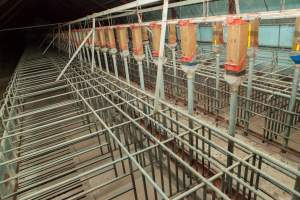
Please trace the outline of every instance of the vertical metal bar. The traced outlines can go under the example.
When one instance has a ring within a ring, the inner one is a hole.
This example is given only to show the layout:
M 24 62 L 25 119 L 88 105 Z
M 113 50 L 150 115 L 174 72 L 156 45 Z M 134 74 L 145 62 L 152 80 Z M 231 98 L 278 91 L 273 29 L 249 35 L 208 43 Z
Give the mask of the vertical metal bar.
M 219 101 L 220 95 L 220 55 L 218 52 L 216 55 L 216 82 L 215 89 L 216 87 L 215 99 L 216 97 L 215 103 L 217 104 L 215 104 L 216 120 L 218 120 L 219 111 L 220 103 L 220 99 Z
M 195 74 L 193 73 L 187 75 L 188 83 L 188 113 L 191 115 L 195 114 L 194 113 L 194 80 Z M 191 133 L 189 133 L 189 141 L 190 145 L 193 145 L 193 134 Z M 189 150 L 190 162 L 192 162 L 193 156 L 193 150 L 190 148 Z M 189 123 L 189 128 L 192 129 L 193 129 L 193 122 L 190 118 Z
M 247 89 L 245 102 L 244 119 L 244 134 L 247 135 L 248 135 L 249 122 L 250 118 L 250 102 L 252 94 L 252 85 L 253 77 L 254 59 L 253 55 L 252 53 L 249 57 L 249 61 L 248 76 Z M 252 49 L 251 49 L 252 51 L 254 50 Z
M 71 26 L 69 23 L 68 28 L 68 47 L 69 59 L 71 56 Z
M 294 112 L 296 100 L 298 87 L 299 81 L 300 69 L 300 65 L 298 64 L 295 65 L 294 76 L 292 86 L 291 96 L 290 99 L 288 109 L 287 117 L 286 126 L 284 130 L 284 140 L 283 147 L 286 149 L 288 146 L 289 139 L 293 120 L 293 116 L 292 112 Z
M 58 38 L 59 36 L 58 41 L 58 51 L 60 54 L 61 48 L 60 50 L 61 46 L 61 34 L 60 25 L 58 25 Z
M 98 63 L 100 67 L 101 70 L 103 70 L 102 65 L 100 53 L 98 48 L 96 51 L 97 53 Z
M 229 135 L 234 137 L 235 135 L 236 121 L 236 117 L 238 98 L 238 91 L 239 85 L 237 84 L 231 84 L 230 87 L 231 94 L 230 98 L 230 102 L 229 121 L 229 128 L 228 133 Z M 232 191 L 232 178 L 228 176 L 227 177 L 227 184 L 228 188 L 227 189 L 229 193 L 230 195 Z M 232 140 L 228 140 L 228 151 L 232 153 L 233 153 L 234 149 L 234 143 Z M 232 156 L 228 155 L 227 158 L 227 167 L 229 167 L 233 164 L 233 160 Z
M 163 6 L 162 19 L 161 29 L 160 42 L 159 55 L 158 60 L 157 75 L 155 91 L 155 98 L 154 107 L 154 111 L 155 113 L 158 109 L 160 94 L 160 93 L 164 93 L 164 87 L 161 91 L 161 87 L 163 87 L 163 85 L 161 85 L 163 82 L 163 64 L 164 48 L 166 31 L 166 27 L 168 12 L 168 0 L 164 0 Z
M 92 23 L 93 23 L 92 32 L 93 30 L 92 35 L 92 50 L 91 48 L 92 54 L 92 62 L 91 69 L 92 73 L 94 72 L 95 64 L 95 18 L 93 18 Z
M 140 85 L 141 88 L 144 92 L 145 90 L 144 77 L 143 68 L 142 61 L 138 61 L 139 71 Z
M 240 9 L 239 0 L 235 0 L 235 2 L 236 14 L 240 14 Z
M 177 92 L 177 75 L 176 60 L 176 49 L 175 47 L 171 49 L 172 51 L 172 56 L 173 72 L 173 81 L 174 81 L 173 85 L 174 83 L 173 88 L 174 88 L 173 92 L 175 97 L 177 98 L 178 93 Z
M 105 51 L 103 51 L 105 64 L 107 73 L 110 73 L 109 69 L 108 64 L 107 52 Z
M 125 55 L 123 59 L 124 59 L 125 74 L 127 83 L 131 84 L 130 83 L 129 71 L 128 66 L 128 60 L 126 56 Z
M 149 59 L 149 54 L 148 47 L 149 43 L 147 40 L 147 43 L 145 45 L 145 50 L 146 64 L 148 72 L 149 73 L 150 64 Z
M 116 55 L 114 52 L 112 55 L 114 69 L 116 78 L 118 78 L 118 71 L 117 66 Z

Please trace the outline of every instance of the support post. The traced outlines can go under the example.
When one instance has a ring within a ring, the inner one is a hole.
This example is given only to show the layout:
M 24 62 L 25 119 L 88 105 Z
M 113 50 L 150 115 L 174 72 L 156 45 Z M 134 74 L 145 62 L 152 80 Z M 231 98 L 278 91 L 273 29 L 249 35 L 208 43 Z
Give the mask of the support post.
M 250 118 L 250 102 L 252 94 L 252 90 L 253 74 L 254 62 L 255 62 L 254 58 L 254 54 L 253 54 L 249 56 L 249 60 L 248 77 L 247 87 L 246 98 L 245 104 L 244 125 L 244 134 L 247 135 L 248 135 L 249 122 Z
M 160 44 L 158 62 L 157 75 L 155 91 L 155 98 L 154 107 L 154 111 L 155 113 L 158 109 L 159 104 L 160 94 L 164 93 L 164 89 L 162 84 L 163 82 L 163 63 L 164 51 L 165 37 L 167 20 L 168 10 L 168 0 L 164 0 L 162 16 L 162 21 L 160 39 Z M 160 96 L 164 99 L 163 95 Z
M 178 95 L 177 86 L 178 88 L 177 83 L 177 74 L 176 59 L 176 48 L 174 47 L 172 47 L 172 56 L 173 72 L 173 76 L 174 88 L 173 92 L 175 97 L 177 98 Z
M 236 14 L 240 14 L 240 7 L 239 0 L 235 0 L 235 6 Z
M 125 74 L 127 83 L 131 84 L 130 83 L 130 79 L 129 74 L 128 63 L 127 56 L 124 56 L 123 60 L 124 59 Z
M 71 56 L 71 26 L 69 23 L 68 28 L 68 47 L 69 59 Z
M 114 53 L 113 52 L 112 57 L 114 68 L 116 78 L 118 78 L 118 71 L 116 57 L 116 53 Z
M 144 78 L 143 68 L 142 61 L 138 61 L 139 71 L 140 85 L 141 89 L 144 91 L 145 91 Z
M 145 50 L 146 64 L 148 72 L 149 74 L 150 70 L 149 72 L 150 68 L 149 56 L 149 52 L 148 49 L 149 43 L 147 40 L 147 44 L 146 42 L 144 46 Z
M 111 73 L 109 71 L 108 63 L 107 52 L 108 49 L 107 48 L 103 48 L 102 50 L 104 57 L 105 65 L 107 73 Z
M 193 116 L 194 114 L 194 81 L 195 73 L 193 72 L 194 73 L 187 74 L 188 84 L 188 114 Z M 193 134 L 191 133 L 189 133 L 189 144 L 192 145 L 193 145 Z M 190 147 L 189 151 L 190 161 L 192 161 L 193 157 L 193 151 Z M 189 128 L 192 129 L 193 129 L 193 120 L 189 119 Z
M 58 38 L 59 36 L 58 41 L 58 51 L 60 54 L 61 48 L 60 50 L 61 46 L 61 34 L 60 25 L 58 25 Z
M 92 32 L 93 30 L 92 35 L 92 49 L 91 47 L 92 55 L 92 66 L 91 64 L 92 70 L 91 68 L 92 73 L 94 72 L 95 64 L 95 18 L 93 18 L 92 24 L 93 22 Z
M 103 70 L 102 65 L 100 53 L 99 46 L 96 50 L 97 54 L 98 62 L 101 70 Z
M 236 122 L 236 116 L 238 100 L 238 92 L 239 84 L 233 83 L 234 84 L 230 84 L 230 104 L 229 119 L 229 123 L 228 134 L 233 137 L 235 136 Z M 232 191 L 232 178 L 228 176 L 227 179 L 227 186 L 228 186 L 227 190 L 230 195 Z M 228 143 L 228 151 L 232 153 L 234 152 L 234 142 L 231 140 L 229 140 Z M 227 157 L 227 167 L 230 167 L 233 163 L 233 157 L 229 155 Z
M 215 111 L 217 116 L 216 117 L 216 122 L 218 119 L 220 103 L 220 98 L 219 100 L 220 96 L 220 55 L 218 52 L 216 55 L 216 81 L 215 86 L 216 90 L 215 97 L 216 98 L 215 105 Z
M 294 76 L 293 80 L 292 87 L 291 95 L 288 108 L 288 113 L 284 131 L 284 139 L 283 146 L 285 150 L 288 147 L 288 145 L 289 139 L 292 125 L 293 119 L 293 115 L 292 113 L 294 112 L 296 100 L 298 87 L 299 82 L 300 68 L 300 64 L 296 64 L 295 67 L 294 72 Z M 283 150 L 284 153 L 286 151 L 284 150 Z

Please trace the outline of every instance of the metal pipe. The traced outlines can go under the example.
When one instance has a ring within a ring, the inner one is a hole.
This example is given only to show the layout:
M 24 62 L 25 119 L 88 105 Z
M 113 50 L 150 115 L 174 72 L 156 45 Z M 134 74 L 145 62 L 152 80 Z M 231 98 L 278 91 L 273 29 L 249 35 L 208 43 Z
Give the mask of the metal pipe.
M 67 69 L 70 65 L 71 63 L 75 58 L 81 49 L 84 45 L 85 43 L 93 32 L 93 30 L 91 30 L 84 39 L 80 45 L 77 49 L 75 53 L 72 56 L 72 57 L 65 66 L 62 70 L 58 77 L 57 77 L 56 81 L 60 80 L 60 79 L 63 75 Z
M 161 31 L 160 38 L 159 54 L 158 59 L 157 76 L 155 90 L 155 102 L 154 111 L 155 113 L 158 109 L 159 104 L 159 100 L 160 96 L 163 100 L 164 98 L 164 86 L 162 85 L 163 83 L 163 66 L 164 50 L 165 38 L 166 32 L 166 28 L 168 12 L 168 0 L 164 0 L 163 6 L 162 19 Z M 162 95 L 163 92 L 163 97 Z
M 124 56 L 123 60 L 124 60 L 125 74 L 127 83 L 130 84 L 130 79 L 129 74 L 128 63 L 127 56 Z
M 107 49 L 102 49 L 102 50 L 104 57 L 105 64 L 107 73 L 110 73 L 108 65 L 107 51 Z
M 68 53 L 70 59 L 71 57 L 71 26 L 69 23 L 68 28 L 68 52 L 69 54 Z
M 116 78 L 118 78 L 118 71 L 117 66 L 116 55 L 114 52 L 112 55 L 114 70 Z
M 188 81 L 188 114 L 192 116 L 194 115 L 194 80 L 195 74 L 193 73 L 187 75 Z M 192 145 L 194 144 L 193 133 L 189 133 L 189 144 Z M 192 161 L 193 157 L 193 151 L 190 147 L 189 151 L 190 157 L 190 161 Z M 192 129 L 193 129 L 193 120 L 189 119 L 189 128 Z
M 246 97 L 248 99 L 245 104 L 245 111 L 244 118 L 245 116 L 244 127 L 244 134 L 247 135 L 248 135 L 249 122 L 250 118 L 250 101 L 252 94 L 252 90 L 253 74 L 253 70 L 255 62 L 254 57 L 254 52 L 249 56 L 248 79 L 247 84 L 247 88 Z M 255 51 L 252 49 L 251 49 L 251 51 Z
M 220 93 L 220 55 L 218 52 L 216 55 L 216 83 L 215 88 L 216 86 L 216 90 L 215 93 L 216 91 L 215 97 L 216 95 L 215 107 L 215 111 L 217 115 L 217 117 L 218 117 L 220 106 L 220 95 L 219 97 Z
M 58 34 L 55 34 L 55 35 L 51 41 L 45 49 L 42 54 L 43 55 L 46 53 L 49 48 L 50 48 L 51 44 L 53 44 L 56 39 L 58 36 Z
M 294 111 L 295 107 L 296 99 L 298 89 L 300 70 L 300 65 L 296 63 L 294 71 L 294 76 L 293 81 L 291 94 L 289 102 L 288 111 L 291 113 L 288 113 L 286 122 L 286 126 L 284 130 L 284 135 L 285 137 L 283 143 L 283 147 L 286 149 L 288 147 L 288 143 L 290 135 L 292 123 L 294 118 L 293 114 L 289 114 L 292 113 Z
M 92 55 L 92 63 L 91 65 L 92 69 L 92 73 L 94 72 L 95 64 L 95 54 L 94 56 L 95 52 L 95 33 L 96 35 L 95 30 L 96 32 L 95 27 L 95 18 L 93 18 L 92 21 L 92 32 L 93 30 L 92 35 L 92 49 L 91 47 Z
M 177 82 L 177 73 L 176 58 L 176 49 L 174 46 L 172 49 L 171 47 L 172 54 L 172 58 L 173 70 L 173 74 L 174 88 L 173 92 L 176 97 L 177 97 L 178 93 Z
M 230 104 L 229 117 L 229 121 L 228 134 L 233 137 L 235 137 L 236 120 L 236 116 L 238 100 L 238 91 L 239 85 L 237 84 L 230 84 L 230 92 L 231 90 L 230 99 Z M 231 177 L 227 177 L 227 184 L 228 188 L 227 188 L 229 193 L 231 194 L 232 188 L 232 179 Z M 232 153 L 234 152 L 234 143 L 232 140 L 228 140 L 228 151 Z M 232 156 L 228 155 L 227 158 L 227 167 L 229 167 L 233 164 L 233 160 Z
M 147 40 L 147 44 L 146 42 L 144 46 L 145 50 L 146 64 L 148 72 L 149 72 L 150 68 L 149 55 L 148 46 L 149 46 L 148 42 L 149 43 Z
M 143 68 L 142 61 L 138 61 L 139 71 L 140 85 L 141 88 L 144 92 L 145 90 L 144 77 Z
M 101 58 L 99 50 L 99 48 L 96 49 L 97 54 L 98 62 L 100 69 L 103 70 L 102 65 Z

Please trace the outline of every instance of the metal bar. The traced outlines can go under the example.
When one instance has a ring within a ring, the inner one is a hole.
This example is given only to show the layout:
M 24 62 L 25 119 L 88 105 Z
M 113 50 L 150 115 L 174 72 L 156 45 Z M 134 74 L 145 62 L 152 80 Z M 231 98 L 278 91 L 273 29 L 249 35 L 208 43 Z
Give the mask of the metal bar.
M 92 65 L 91 63 L 92 68 L 92 72 L 94 72 L 95 64 L 95 33 L 96 35 L 95 30 L 96 32 L 95 27 L 95 18 L 91 19 L 93 20 L 92 23 L 93 24 L 92 27 L 92 49 L 91 47 L 92 55 Z
M 70 65 L 71 63 L 75 58 L 79 52 L 86 42 L 93 32 L 93 30 L 91 30 L 84 39 L 80 45 L 72 56 L 72 57 L 65 66 L 62 70 L 58 77 L 57 77 L 56 81 L 60 80 L 60 79 L 63 75 L 67 69 Z
M 157 72 L 157 76 L 155 90 L 155 96 L 154 111 L 155 113 L 158 109 L 159 103 L 159 97 L 164 98 L 164 95 L 161 95 L 160 97 L 160 93 L 164 93 L 164 88 L 162 84 L 163 82 L 163 66 L 164 50 L 166 33 L 166 29 L 168 12 L 168 0 L 164 0 L 163 7 L 162 18 L 162 22 L 160 38 L 160 43 L 158 61 Z
M 48 45 L 42 53 L 44 55 L 48 50 L 53 43 L 56 39 L 58 36 L 57 34 L 56 34 Z
M 300 65 L 296 65 L 294 71 L 294 75 L 292 87 L 291 96 L 289 102 L 288 110 L 289 112 L 293 112 L 295 108 L 296 99 L 298 88 L 300 72 Z M 286 123 L 287 125 L 284 130 L 284 134 L 285 138 L 283 143 L 283 147 L 286 148 L 287 148 L 291 129 L 293 118 L 294 118 L 293 114 L 288 114 Z

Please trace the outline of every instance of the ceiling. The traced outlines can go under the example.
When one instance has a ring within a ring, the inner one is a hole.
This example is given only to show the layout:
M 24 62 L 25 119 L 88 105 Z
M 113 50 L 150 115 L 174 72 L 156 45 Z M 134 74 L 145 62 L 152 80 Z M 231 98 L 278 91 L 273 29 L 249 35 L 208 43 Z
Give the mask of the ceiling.
M 0 28 L 17 27 L 37 24 L 48 23 L 62 22 L 79 18 L 85 16 L 94 12 L 98 12 L 104 10 L 133 1 L 134 0 L 0 0 Z

